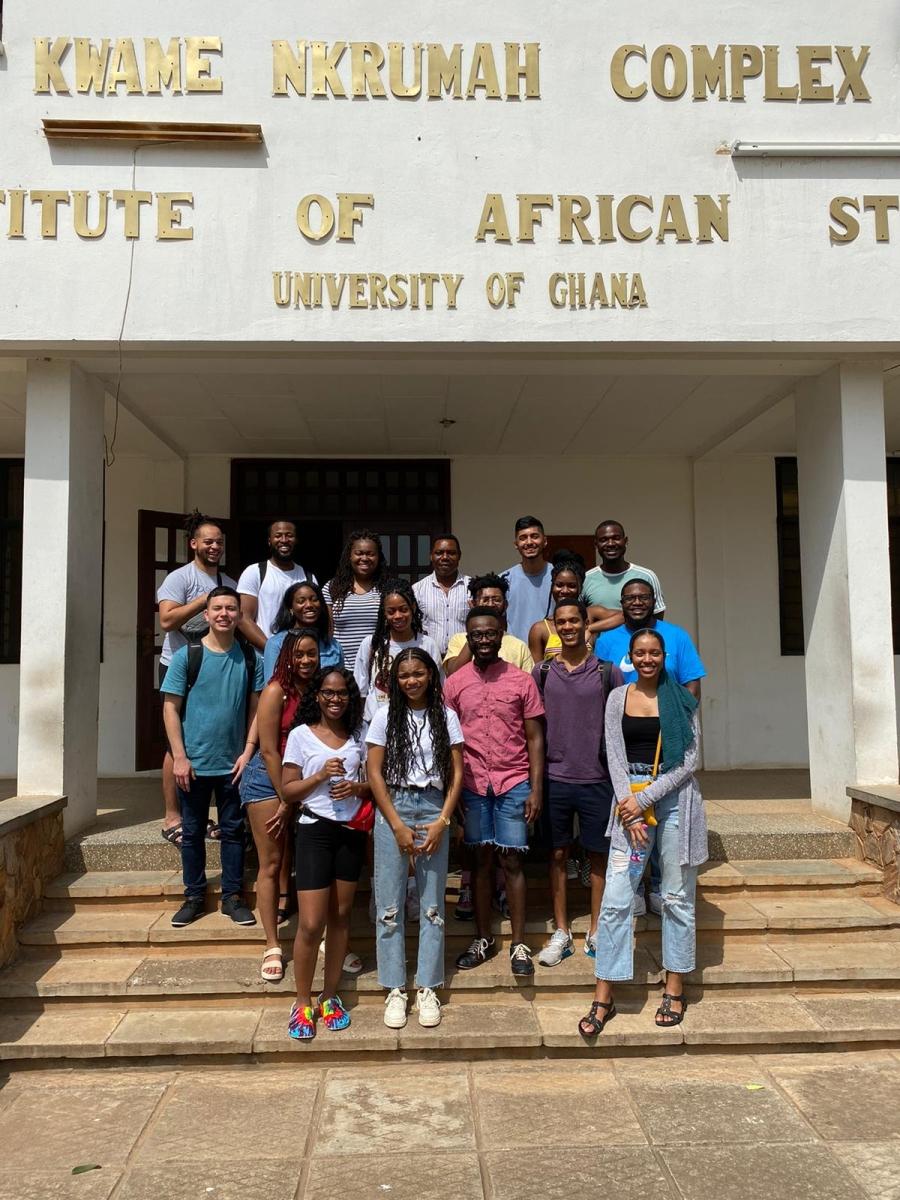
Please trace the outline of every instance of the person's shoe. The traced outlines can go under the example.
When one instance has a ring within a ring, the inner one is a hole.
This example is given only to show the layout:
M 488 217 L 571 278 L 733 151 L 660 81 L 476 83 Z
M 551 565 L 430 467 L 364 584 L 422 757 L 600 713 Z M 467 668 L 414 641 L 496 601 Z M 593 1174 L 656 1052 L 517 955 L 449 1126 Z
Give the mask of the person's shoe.
M 188 897 L 180 908 L 173 916 L 171 920 L 171 925 L 176 928 L 184 927 L 192 923 L 205 914 L 205 900 L 201 897 Z
M 534 975 L 534 965 L 532 961 L 530 948 L 523 942 L 513 944 L 510 948 L 510 962 L 513 975 L 524 977 Z
M 649 894 L 649 910 L 656 915 L 661 916 L 662 914 L 662 898 L 660 893 L 651 891 Z
M 633 910 L 633 917 L 645 916 L 647 911 L 646 902 L 643 890 L 641 889 L 634 895 Z
M 410 876 L 407 880 L 406 905 L 406 920 L 409 922 L 419 922 L 420 918 L 420 904 L 416 880 Z
M 596 959 L 596 931 L 593 932 L 590 932 L 586 935 L 584 945 L 584 954 L 591 959 Z
M 467 950 L 458 956 L 456 960 L 456 966 L 462 970 L 472 969 L 482 964 L 497 953 L 496 943 L 494 937 L 484 938 L 475 937 Z
M 471 921 L 474 917 L 474 907 L 471 886 L 465 885 L 460 888 L 459 897 L 455 909 L 455 916 L 457 920 L 466 921 Z
M 332 1031 L 339 1031 L 348 1027 L 351 1022 L 350 1014 L 345 1009 L 339 996 L 335 995 L 328 998 L 320 995 L 318 1002 L 318 1012 L 328 1029 Z
M 541 965 L 549 967 L 555 966 L 574 953 L 574 944 L 570 932 L 564 929 L 557 929 L 552 935 L 549 942 L 543 947 L 538 956 L 538 960 Z
M 289 1019 L 288 1032 L 290 1037 L 295 1040 L 310 1040 L 316 1036 L 316 1030 L 313 1008 L 309 1006 L 301 1007 L 294 1002 Z
M 441 1021 L 441 1004 L 432 988 L 423 988 L 418 990 L 415 1005 L 418 1015 L 418 1020 L 421 1027 L 430 1028 L 439 1025 Z
M 405 1027 L 408 1019 L 407 1010 L 408 996 L 406 992 L 399 988 L 393 988 L 385 999 L 384 1023 L 388 1028 L 397 1029 Z
M 223 898 L 221 905 L 221 911 L 235 923 L 244 926 L 255 926 L 257 922 L 255 917 L 239 895 L 233 894 Z

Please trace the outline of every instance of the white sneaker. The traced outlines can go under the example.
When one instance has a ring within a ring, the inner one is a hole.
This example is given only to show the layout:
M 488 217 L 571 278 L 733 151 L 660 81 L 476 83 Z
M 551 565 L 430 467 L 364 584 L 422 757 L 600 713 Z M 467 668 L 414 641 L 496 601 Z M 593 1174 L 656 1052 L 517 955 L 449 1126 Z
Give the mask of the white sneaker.
M 428 1028 L 438 1026 L 441 1021 L 441 1003 L 432 989 L 426 987 L 418 990 L 415 1003 L 415 1007 L 418 1013 L 418 1018 L 420 1026 Z
M 649 907 L 651 912 L 659 916 L 662 916 L 662 898 L 660 893 L 650 891 L 649 896 Z
M 408 997 L 406 992 L 398 988 L 394 988 L 389 993 L 385 1001 L 384 1023 L 388 1028 L 395 1029 L 403 1028 L 407 1023 L 407 1009 Z
M 543 947 L 538 956 L 538 962 L 542 965 L 550 967 L 558 965 L 561 961 L 574 953 L 574 944 L 570 932 L 564 929 L 557 929 L 552 935 L 549 942 Z
M 636 917 L 646 915 L 647 910 L 645 897 L 642 889 L 634 895 L 633 914 Z
M 406 908 L 406 919 L 410 922 L 419 922 L 420 918 L 420 902 L 415 878 L 409 877 L 407 881 Z

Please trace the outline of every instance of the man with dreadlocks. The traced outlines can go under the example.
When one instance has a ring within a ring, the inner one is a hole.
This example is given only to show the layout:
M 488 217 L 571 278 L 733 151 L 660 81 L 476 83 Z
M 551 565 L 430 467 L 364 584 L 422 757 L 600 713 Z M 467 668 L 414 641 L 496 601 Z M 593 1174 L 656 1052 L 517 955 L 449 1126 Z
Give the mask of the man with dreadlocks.
M 384 1021 L 389 1028 L 402 1028 L 407 1022 L 405 898 L 409 865 L 413 865 L 423 916 L 419 928 L 415 1007 L 421 1027 L 434 1027 L 441 1022 L 441 1005 L 435 991 L 444 984 L 444 910 L 451 816 L 459 800 L 463 774 L 462 733 L 457 715 L 444 707 L 439 670 L 435 662 L 422 648 L 401 649 L 391 666 L 388 704 L 380 706 L 368 728 L 368 779 L 378 810 L 374 832 L 375 860 L 374 888 L 377 909 L 376 940 L 379 981 L 386 990 Z

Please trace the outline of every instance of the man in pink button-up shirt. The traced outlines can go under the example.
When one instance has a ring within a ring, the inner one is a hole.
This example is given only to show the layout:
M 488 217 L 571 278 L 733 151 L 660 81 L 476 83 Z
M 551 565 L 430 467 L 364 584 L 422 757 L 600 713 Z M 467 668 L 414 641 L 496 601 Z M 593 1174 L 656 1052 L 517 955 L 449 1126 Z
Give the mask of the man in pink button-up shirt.
M 460 969 L 473 969 L 498 952 L 491 931 L 491 887 L 494 848 L 502 853 L 512 928 L 511 967 L 514 976 L 531 976 L 535 970 L 525 940 L 526 885 L 521 860 L 528 847 L 528 823 L 537 819 L 542 805 L 543 733 L 540 719 L 544 711 L 538 689 L 530 675 L 498 658 L 503 631 L 501 620 L 493 609 L 477 607 L 469 610 L 465 629 L 473 660 L 454 673 L 444 685 L 444 701 L 459 717 L 465 739 L 463 793 L 465 844 L 475 847 L 473 877 L 476 936 L 468 949 L 456 961 Z

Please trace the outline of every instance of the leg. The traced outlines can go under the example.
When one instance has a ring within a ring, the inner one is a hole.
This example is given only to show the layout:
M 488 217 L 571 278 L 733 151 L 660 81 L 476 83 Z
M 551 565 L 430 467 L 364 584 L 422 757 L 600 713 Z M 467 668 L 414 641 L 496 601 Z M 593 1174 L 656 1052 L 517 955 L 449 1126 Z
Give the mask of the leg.
M 405 915 L 406 881 L 410 858 L 400 852 L 394 835 L 384 817 L 379 812 L 376 817 L 374 832 L 374 889 L 376 909 L 376 948 L 379 983 L 388 990 L 397 989 L 405 990 L 407 977 L 405 943 Z M 412 815 L 406 812 L 403 796 L 398 792 L 393 798 L 395 806 L 400 805 L 399 815 L 406 821 Z
M 554 921 L 557 929 L 568 932 L 567 889 L 567 859 L 572 852 L 574 837 L 574 819 L 575 811 L 571 803 L 572 786 L 559 781 L 546 779 L 546 803 L 540 820 L 550 848 L 549 878 Z
M 241 895 L 243 887 L 244 849 L 244 827 L 243 812 L 238 787 L 232 784 L 229 776 L 221 776 L 215 780 L 216 805 L 220 830 L 220 850 L 222 866 L 222 896 Z
M 492 937 L 491 930 L 492 894 L 493 886 L 493 845 L 473 846 L 473 866 L 472 871 L 476 932 L 479 938 L 488 938 Z
M 504 868 L 506 876 L 507 896 L 509 902 L 513 944 L 525 942 L 526 903 L 526 883 L 522 862 L 522 853 L 518 850 L 509 849 L 502 852 Z
M 276 917 L 279 882 L 278 878 L 285 843 L 289 840 L 285 836 L 275 839 L 265 830 L 266 822 L 275 812 L 279 803 L 277 797 L 258 801 L 246 805 L 257 853 L 259 865 L 257 880 L 257 906 L 265 932 L 267 948 L 279 946 Z
M 420 899 L 420 922 L 416 976 L 416 987 L 436 989 L 444 983 L 445 900 L 449 847 L 449 831 L 443 834 L 436 852 L 428 856 L 416 855 L 414 861 L 417 887 Z M 442 794 L 435 789 L 433 793 L 425 793 L 420 803 L 417 818 L 417 824 L 431 823 L 439 816 L 442 802 Z
M 214 780 L 206 777 L 192 779 L 189 791 L 178 790 L 182 816 L 183 834 L 181 850 L 185 896 L 189 898 L 203 898 L 207 888 L 205 835 Z
M 181 823 L 181 812 L 177 788 L 174 775 L 174 764 L 171 753 L 167 750 L 162 765 L 162 789 L 164 805 L 164 829 L 175 828 Z
M 591 917 L 590 934 L 595 936 L 602 904 L 609 853 L 609 840 L 606 836 L 613 796 L 612 788 L 607 781 L 579 786 L 577 794 L 577 807 L 582 843 L 588 858 L 591 899 Z
M 667 973 L 665 993 L 670 997 L 668 1012 L 656 1023 L 665 1025 L 678 1024 L 687 1004 L 683 1001 L 683 976 L 691 972 L 696 964 L 696 934 L 695 911 L 697 868 L 680 866 L 678 811 L 677 796 L 665 799 L 657 808 L 658 832 L 657 844 L 660 850 L 662 915 L 662 943 L 663 965 Z
M 326 998 L 337 996 L 349 938 L 350 921 L 357 884 L 356 881 L 335 880 L 330 890 L 327 920 L 327 929 L 323 989 L 322 995 Z
M 591 904 L 591 934 L 594 935 L 598 925 L 605 887 L 605 876 L 607 868 L 608 856 L 589 851 Z
M 550 853 L 549 872 L 550 887 L 554 920 L 557 930 L 568 930 L 567 901 L 567 885 L 566 860 L 570 852 L 570 846 L 553 847 Z
M 530 784 L 526 781 L 514 786 L 495 800 L 493 817 L 495 841 L 500 851 L 506 878 L 507 896 L 509 902 L 513 944 L 524 942 L 526 907 L 526 884 L 522 866 L 523 856 L 528 850 L 528 830 L 524 815 L 526 799 L 530 793 Z
M 328 919 L 330 888 L 298 891 L 298 922 L 293 953 L 294 972 L 298 1007 L 312 1006 L 311 991 L 318 953 L 318 947 Z
M 293 839 L 286 835 L 282 840 L 282 848 L 278 874 L 278 900 L 286 900 L 285 906 L 278 905 L 277 910 L 279 923 L 287 919 L 295 909 L 296 890 L 291 883 L 291 876 L 293 865 Z
M 632 921 L 634 898 L 655 838 L 656 826 L 647 828 L 648 842 L 642 849 L 623 850 L 611 849 L 603 897 L 596 934 L 596 963 L 595 970 L 597 981 L 596 1000 L 607 1002 L 611 995 L 610 981 L 630 981 L 633 976 L 633 955 L 634 941 Z

